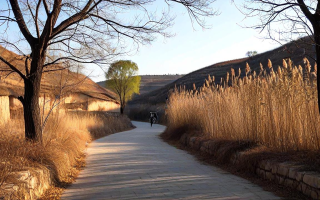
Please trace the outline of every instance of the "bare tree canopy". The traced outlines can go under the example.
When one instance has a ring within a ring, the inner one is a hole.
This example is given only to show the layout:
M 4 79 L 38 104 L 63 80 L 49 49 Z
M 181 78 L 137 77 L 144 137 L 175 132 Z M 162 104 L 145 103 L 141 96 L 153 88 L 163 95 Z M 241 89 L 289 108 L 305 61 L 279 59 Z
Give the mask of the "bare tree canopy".
M 304 36 L 308 35 L 316 49 L 317 64 L 319 67 L 320 61 L 320 2 L 317 0 L 246 0 L 242 5 L 242 10 L 246 17 L 250 17 L 259 18 L 258 23 L 251 26 L 252 28 L 256 28 L 267 32 L 269 38 L 276 41 L 291 41 Z M 320 111 L 320 78 L 317 79 L 318 101 L 319 113 Z M 320 77 L 320 69 L 317 72 L 317 77 Z
M 82 62 L 103 63 L 107 60 L 108 56 L 113 56 L 123 52 L 124 43 L 124 38 L 131 38 L 134 42 L 144 44 L 153 41 L 157 34 L 167 37 L 172 35 L 165 30 L 172 25 L 174 17 L 170 15 L 169 9 L 172 2 L 178 3 L 186 7 L 192 21 L 196 22 L 201 26 L 205 26 L 204 17 L 212 16 L 217 13 L 208 6 L 215 0 L 203 1 L 205 0 L 172 0 L 162 1 L 168 4 L 168 10 L 154 13 L 154 10 L 149 7 L 156 2 L 153 0 L 131 0 L 117 1 L 101 0 L 97 1 L 91 0 L 64 0 L 66 1 L 40 0 L 7 0 L 7 7 L 0 10 L 0 21 L 2 34 L 1 43 L 25 55 L 31 54 L 33 40 L 45 40 L 47 43 L 46 48 L 47 54 L 62 55 L 55 60 L 47 59 L 46 66 L 61 60 L 70 59 Z M 17 31 L 18 27 L 21 32 L 20 38 L 12 38 L 12 32 Z M 18 41 L 22 42 L 24 40 L 30 45 L 29 49 L 25 43 L 22 50 L 17 43 Z
M 169 8 L 158 13 L 153 7 L 160 1 L 149 0 L 7 0 L 2 3 L 0 11 L 0 44 L 19 53 L 24 56 L 25 62 L 24 70 L 17 68 L 14 63 L 2 56 L 0 51 L 0 60 L 6 64 L 8 73 L 13 72 L 18 73 L 24 81 L 25 89 L 24 97 L 18 98 L 23 102 L 24 111 L 26 138 L 34 141 L 41 140 L 41 130 L 38 98 L 40 90 L 40 83 L 42 75 L 51 65 L 68 60 L 84 63 L 107 64 L 109 58 L 124 52 L 127 39 L 138 44 L 150 43 L 158 34 L 167 37 L 171 35 L 165 30 L 171 26 L 174 18 L 170 13 L 170 6 L 174 3 L 185 7 L 192 21 L 205 28 L 205 17 L 217 15 L 215 11 L 209 6 L 216 0 L 162 0 Z
M 317 13 L 318 1 L 314 0 L 247 0 L 240 4 L 236 4 L 240 11 L 248 18 L 252 17 L 256 19 L 254 24 L 245 25 L 246 27 L 258 29 L 262 32 L 266 32 L 268 38 L 277 41 L 284 41 L 288 42 L 306 35 L 313 37 L 314 32 L 312 24 L 317 20 Z

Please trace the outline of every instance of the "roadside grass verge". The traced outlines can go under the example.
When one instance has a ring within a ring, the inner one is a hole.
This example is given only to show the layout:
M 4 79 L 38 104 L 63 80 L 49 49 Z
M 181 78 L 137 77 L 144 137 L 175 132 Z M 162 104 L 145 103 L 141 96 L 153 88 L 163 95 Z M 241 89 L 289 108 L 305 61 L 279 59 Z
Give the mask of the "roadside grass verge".
M 100 112 L 71 112 L 64 114 L 60 113 L 58 118 L 53 116 L 49 120 L 43 132 L 43 144 L 26 142 L 24 138 L 24 126 L 23 119 L 19 118 L 13 119 L 7 123 L 0 125 L 0 188 L 4 183 L 9 184 L 21 184 L 10 176 L 14 172 L 25 171 L 31 169 L 48 169 L 50 172 L 50 177 L 52 182 L 52 186 L 60 187 L 64 187 L 68 184 L 70 184 L 79 171 L 74 168 L 83 166 L 84 158 L 84 151 L 88 143 L 95 139 L 114 133 L 134 128 L 129 119 L 125 116 Z M 24 191 L 17 191 L 16 198 L 25 197 Z M 0 197 L 2 190 L 0 190 Z

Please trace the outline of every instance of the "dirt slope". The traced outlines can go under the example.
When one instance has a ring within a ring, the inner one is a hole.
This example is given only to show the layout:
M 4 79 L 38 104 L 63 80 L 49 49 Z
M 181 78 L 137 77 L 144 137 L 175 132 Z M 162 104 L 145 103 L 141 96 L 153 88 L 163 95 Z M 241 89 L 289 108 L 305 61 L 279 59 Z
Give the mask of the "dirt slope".
M 225 77 L 227 72 L 233 67 L 236 71 L 236 76 L 238 72 L 238 68 L 242 69 L 241 70 L 241 76 L 245 76 L 245 67 L 248 62 L 252 70 L 259 72 L 261 62 L 266 69 L 268 60 L 269 59 L 272 61 L 274 69 L 277 69 L 277 66 L 282 66 L 282 60 L 285 59 L 290 58 L 295 65 L 303 65 L 303 58 L 307 57 L 313 66 L 314 62 L 315 56 L 315 50 L 314 46 L 309 38 L 302 38 L 302 39 L 292 42 L 286 44 L 276 49 L 259 54 L 250 58 L 244 58 L 228 61 L 217 63 L 195 71 L 190 73 L 163 87 L 148 93 L 142 94 L 136 97 L 129 103 L 132 104 L 149 103 L 151 104 L 164 103 L 168 95 L 169 91 L 177 87 L 185 85 L 187 89 L 192 89 L 194 83 L 197 87 L 201 87 L 208 75 L 215 76 L 215 82 L 220 83 L 221 78 Z

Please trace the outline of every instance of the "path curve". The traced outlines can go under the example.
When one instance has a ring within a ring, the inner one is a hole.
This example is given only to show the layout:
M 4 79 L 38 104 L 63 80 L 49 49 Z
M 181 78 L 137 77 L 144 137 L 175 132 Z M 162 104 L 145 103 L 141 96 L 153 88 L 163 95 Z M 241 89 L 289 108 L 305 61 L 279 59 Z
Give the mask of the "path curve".
M 281 199 L 273 194 L 265 191 L 248 181 L 217 168 L 199 163 L 193 156 L 183 151 L 171 146 L 159 139 L 158 135 L 164 131 L 165 127 L 157 124 L 152 127 L 148 123 L 138 122 L 132 122 L 137 128 L 132 130 L 111 135 L 97 140 L 92 143 L 88 149 L 87 166 L 80 174 L 75 183 L 66 190 L 62 196 L 62 200 L 113 199 L 117 200 L 148 199 L 198 199 L 233 200 L 256 200 L 260 199 L 267 200 Z

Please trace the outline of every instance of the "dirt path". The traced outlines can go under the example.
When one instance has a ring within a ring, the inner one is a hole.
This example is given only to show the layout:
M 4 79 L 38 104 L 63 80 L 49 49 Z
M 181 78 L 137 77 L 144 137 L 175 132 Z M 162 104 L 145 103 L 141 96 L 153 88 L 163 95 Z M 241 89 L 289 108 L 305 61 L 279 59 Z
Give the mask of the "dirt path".
M 137 128 L 129 131 L 119 133 L 102 138 L 93 142 L 88 150 L 87 166 L 80 174 L 76 182 L 64 192 L 62 199 L 114 199 L 118 200 L 127 199 L 202 199 L 229 200 L 257 200 L 259 199 L 268 200 L 281 199 L 271 193 L 264 191 L 259 187 L 242 178 L 233 175 L 218 168 L 202 164 L 192 156 L 183 151 L 169 145 L 158 138 L 159 134 L 164 131 L 165 127 L 160 125 L 155 125 L 151 128 L 149 123 L 133 122 Z

